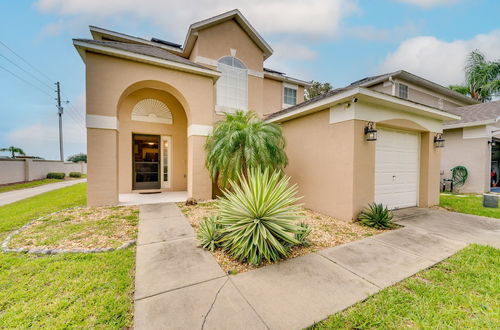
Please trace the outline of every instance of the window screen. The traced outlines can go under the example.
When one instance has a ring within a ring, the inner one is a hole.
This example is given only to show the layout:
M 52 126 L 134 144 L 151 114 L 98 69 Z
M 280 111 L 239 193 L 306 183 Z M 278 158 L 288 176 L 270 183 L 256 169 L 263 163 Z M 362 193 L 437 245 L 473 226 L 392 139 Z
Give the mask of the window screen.
M 227 57 L 220 58 L 218 65 L 218 71 L 220 71 L 222 75 L 217 82 L 217 105 L 242 110 L 247 110 L 248 104 L 248 74 L 245 65 L 239 60 L 233 57 Z
M 289 105 L 296 105 L 297 101 L 297 90 L 292 88 L 285 87 L 284 90 L 284 104 Z

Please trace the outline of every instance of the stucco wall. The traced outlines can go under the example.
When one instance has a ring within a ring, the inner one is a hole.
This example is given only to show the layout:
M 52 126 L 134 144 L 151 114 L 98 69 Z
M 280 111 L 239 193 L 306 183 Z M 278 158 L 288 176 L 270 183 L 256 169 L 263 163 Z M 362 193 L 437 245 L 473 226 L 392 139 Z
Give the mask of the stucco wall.
M 18 182 L 37 180 L 46 178 L 47 174 L 50 172 L 64 172 L 67 176 L 71 172 L 79 172 L 83 174 L 87 174 L 86 167 L 87 169 L 86 163 L 68 163 L 59 161 L 24 159 L 0 159 L 0 184 L 6 184 Z
M 169 169 L 169 175 L 171 179 L 171 184 L 170 188 L 165 188 L 164 191 L 183 191 L 187 190 L 187 119 L 181 104 L 170 94 L 157 89 L 145 88 L 134 92 L 125 97 L 120 105 L 119 114 L 119 120 L 120 124 L 119 133 L 119 193 L 131 192 L 132 188 L 132 164 L 133 160 L 132 155 L 132 134 L 145 134 L 167 136 L 171 136 L 172 160 L 172 168 Z M 156 99 L 166 104 L 172 114 L 173 120 L 173 124 L 170 125 L 166 124 L 135 121 L 131 120 L 131 113 L 135 105 L 141 100 L 148 98 Z
M 283 99 L 283 83 L 276 80 L 265 78 L 263 80 L 264 93 L 263 91 L 263 114 L 270 114 L 274 112 L 278 111 L 282 109 Z
M 489 138 L 477 138 L 463 139 L 463 128 L 444 130 L 445 147 L 442 150 L 442 163 L 441 170 L 444 174 L 444 179 L 451 179 L 451 169 L 457 165 L 465 166 L 468 170 L 468 179 L 463 187 L 457 189 L 462 192 L 470 192 L 481 193 L 489 191 L 490 159 L 490 149 L 487 142 Z

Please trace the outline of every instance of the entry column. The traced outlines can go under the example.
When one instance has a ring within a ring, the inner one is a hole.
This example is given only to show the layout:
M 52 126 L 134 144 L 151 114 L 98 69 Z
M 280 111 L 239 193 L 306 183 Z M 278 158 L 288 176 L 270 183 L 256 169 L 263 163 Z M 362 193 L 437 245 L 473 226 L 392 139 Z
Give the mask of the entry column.
M 208 171 L 205 166 L 205 157 L 206 153 L 204 147 L 207 137 L 211 133 L 212 126 L 208 125 L 202 125 L 192 124 L 188 126 L 188 175 L 187 179 L 188 189 L 188 197 L 200 200 L 212 199 L 212 183 Z

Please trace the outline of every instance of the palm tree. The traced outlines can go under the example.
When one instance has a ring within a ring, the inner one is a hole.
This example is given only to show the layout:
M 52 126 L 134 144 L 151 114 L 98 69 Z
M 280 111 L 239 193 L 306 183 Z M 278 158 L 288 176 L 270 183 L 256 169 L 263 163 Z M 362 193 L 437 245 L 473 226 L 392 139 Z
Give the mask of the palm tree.
M 15 146 L 11 146 L 7 148 L 0 148 L 0 151 L 3 152 L 11 152 L 12 158 L 15 158 L 15 155 L 16 153 L 20 155 L 25 155 L 24 151 L 20 148 L 14 147 Z
M 500 92 L 500 60 L 494 61 L 487 61 L 484 54 L 483 54 L 478 50 L 473 50 L 468 56 L 466 61 L 465 72 L 466 82 L 465 86 L 457 85 L 448 86 L 453 90 L 471 97 L 482 102 L 490 101 L 493 95 Z
M 216 123 L 212 133 L 208 138 L 205 147 L 207 152 L 206 163 L 211 179 L 221 188 L 228 188 L 230 180 L 237 181 L 239 173 L 245 175 L 250 168 L 258 168 L 283 169 L 288 163 L 287 157 L 284 151 L 285 143 L 281 128 L 278 124 L 270 123 L 262 121 L 255 112 L 238 111 L 233 114 L 225 113 L 225 119 Z

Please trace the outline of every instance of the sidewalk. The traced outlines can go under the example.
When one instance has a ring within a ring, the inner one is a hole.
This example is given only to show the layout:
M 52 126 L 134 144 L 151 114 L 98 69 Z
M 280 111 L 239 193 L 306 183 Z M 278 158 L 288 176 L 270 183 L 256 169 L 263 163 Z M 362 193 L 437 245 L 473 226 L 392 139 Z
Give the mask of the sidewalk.
M 82 182 L 86 182 L 86 179 L 74 179 L 76 180 L 71 180 L 53 183 L 48 184 L 36 187 L 23 189 L 0 193 L 0 206 L 8 204 L 40 194 L 46 192 L 57 189 L 74 185 Z
M 500 244 L 500 221 L 442 211 L 415 209 L 398 215 L 399 222 L 407 227 L 385 233 L 282 262 L 237 275 L 226 275 L 209 252 L 197 247 L 194 231 L 175 204 L 141 205 L 136 271 L 135 314 L 135 329 L 300 329 L 311 325 L 345 308 L 450 256 L 471 242 L 486 244 Z

